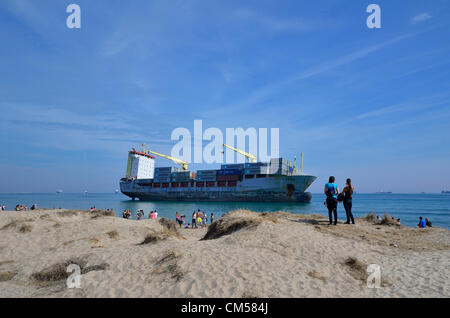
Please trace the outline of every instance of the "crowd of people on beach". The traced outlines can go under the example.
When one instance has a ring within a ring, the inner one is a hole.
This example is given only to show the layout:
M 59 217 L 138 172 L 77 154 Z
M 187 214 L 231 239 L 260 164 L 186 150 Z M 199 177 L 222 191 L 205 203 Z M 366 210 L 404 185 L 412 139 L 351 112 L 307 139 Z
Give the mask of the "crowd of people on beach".
M 137 220 L 141 220 L 144 219 L 144 210 L 142 209 L 138 209 L 136 213 L 136 218 Z M 124 210 L 122 214 L 122 217 L 125 219 L 131 219 L 132 217 L 132 215 L 131 210 Z M 149 214 L 148 219 L 155 219 L 158 217 L 158 213 L 157 210 L 151 210 Z
M 184 227 L 185 228 L 197 229 L 200 228 L 206 228 L 208 223 L 208 217 L 206 212 L 202 212 L 199 208 L 196 212 L 195 209 L 192 214 L 192 219 L 191 223 L 186 223 L 186 215 L 180 215 L 177 211 L 176 214 L 176 221 L 179 225 L 180 228 Z M 210 224 L 212 224 L 214 220 L 214 215 L 212 212 L 210 215 Z
M 353 195 L 354 191 L 354 187 L 350 178 L 348 178 L 342 192 L 341 193 L 338 186 L 335 182 L 335 177 L 330 175 L 328 183 L 325 184 L 324 189 L 324 193 L 326 197 L 326 201 L 324 203 L 328 210 L 329 218 L 329 224 L 332 225 L 332 224 L 337 225 L 337 211 L 338 203 L 342 202 L 346 213 L 346 220 L 345 224 L 355 224 L 354 218 L 352 212 Z M 423 219 L 421 215 L 417 226 L 420 228 L 432 227 L 431 221 L 427 218 Z M 376 216 L 376 224 L 382 224 L 382 219 L 380 216 Z M 401 221 L 399 217 L 394 223 L 400 227 Z M 334 216 L 334 222 L 332 221 Z M 394 218 L 392 217 L 392 218 L 394 222 Z
M 175 220 L 179 227 L 195 229 L 202 228 L 206 228 L 208 225 L 208 216 L 206 212 L 202 212 L 199 208 L 198 210 L 192 213 L 192 223 L 186 223 L 186 214 L 180 214 L 176 212 Z M 145 214 L 143 209 L 138 209 L 136 213 L 136 219 L 139 220 L 145 219 Z M 125 219 L 132 219 L 132 214 L 131 210 L 125 209 L 127 210 L 123 210 L 122 217 Z M 151 211 L 148 216 L 148 219 L 158 219 L 158 213 L 156 209 Z M 210 217 L 209 219 L 211 225 L 214 220 L 214 213 L 210 213 Z
M 14 209 L 14 211 L 22 211 L 37 210 L 37 205 L 35 204 L 33 204 L 29 209 L 28 205 L 25 205 L 17 204 Z M 6 210 L 6 206 L 4 205 L 2 205 L 1 208 L 1 210 Z

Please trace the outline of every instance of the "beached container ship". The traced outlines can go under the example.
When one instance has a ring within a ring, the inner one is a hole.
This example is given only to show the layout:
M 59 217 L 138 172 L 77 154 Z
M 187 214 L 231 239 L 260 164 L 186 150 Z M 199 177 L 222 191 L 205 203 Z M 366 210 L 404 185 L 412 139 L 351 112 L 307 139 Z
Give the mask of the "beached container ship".
M 220 169 L 210 170 L 187 171 L 188 164 L 177 159 L 150 151 L 138 151 L 134 149 L 129 152 L 126 176 L 120 180 L 120 188 L 121 192 L 131 198 L 146 201 L 234 201 L 257 202 L 309 202 L 312 194 L 306 191 L 317 177 L 312 175 L 303 173 L 302 168 L 298 171 L 293 163 L 283 158 L 275 158 L 267 162 L 255 162 L 256 158 L 244 152 L 238 152 L 245 155 L 253 162 L 234 164 L 223 164 Z M 171 167 L 155 167 L 155 157 L 149 153 L 156 154 L 179 163 L 183 168 Z

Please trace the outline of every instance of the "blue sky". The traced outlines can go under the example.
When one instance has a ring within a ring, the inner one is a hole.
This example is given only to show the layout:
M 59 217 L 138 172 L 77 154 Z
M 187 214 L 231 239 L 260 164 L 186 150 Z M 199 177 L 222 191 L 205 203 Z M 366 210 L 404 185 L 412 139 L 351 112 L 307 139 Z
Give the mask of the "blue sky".
M 280 154 L 287 159 L 304 152 L 304 170 L 320 177 L 310 189 L 314 192 L 320 191 L 329 174 L 336 175 L 339 184 L 350 176 L 359 191 L 436 192 L 450 188 L 450 1 L 242 1 L 131 1 L 51 1 L 1 0 L 0 5 L 0 147 L 0 192 L 52 192 L 61 187 L 66 192 L 112 192 L 125 172 L 127 151 L 144 141 L 154 150 L 168 154 L 175 143 L 169 139 L 175 127 L 193 128 L 193 119 L 202 119 L 204 127 L 280 128 Z M 71 3 L 79 4 L 82 11 L 82 28 L 77 30 L 66 28 L 66 7 Z M 381 6 L 382 29 L 368 29 L 366 8 L 372 2 Z M 158 159 L 158 165 L 169 165 L 164 159 Z M 197 169 L 206 166 L 197 164 L 190 167 Z

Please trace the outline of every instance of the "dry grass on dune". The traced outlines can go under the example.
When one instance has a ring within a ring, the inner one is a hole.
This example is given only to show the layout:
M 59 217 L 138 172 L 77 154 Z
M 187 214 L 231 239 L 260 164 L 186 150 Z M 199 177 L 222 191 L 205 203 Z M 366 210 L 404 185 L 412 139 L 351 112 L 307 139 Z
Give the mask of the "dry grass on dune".
M 60 211 L 56 212 L 57 215 L 61 217 L 68 217 L 77 216 L 83 213 L 89 214 L 92 218 L 96 218 L 104 216 L 115 216 L 115 214 L 113 210 L 102 210 L 88 211 L 68 210 L 63 210 L 65 211 Z
M 382 225 L 396 225 L 396 223 L 395 219 L 391 216 L 389 214 L 385 213 L 380 223 Z M 376 223 L 377 219 L 377 214 L 374 212 L 372 212 L 361 218 L 361 220 L 371 223 Z
M 31 219 L 26 219 L 24 220 L 14 220 L 7 224 L 3 226 L 0 230 L 6 230 L 16 228 L 21 233 L 26 233 L 31 231 L 32 230 L 32 226 L 28 224 L 23 224 L 27 222 L 32 222 L 35 220 Z
M 92 219 L 99 218 L 97 217 L 110 216 L 116 216 L 115 212 L 112 210 L 97 210 L 89 212 L 91 216 Z
M 384 225 L 396 225 L 395 219 L 394 218 L 390 216 L 386 213 L 383 217 L 381 221 L 381 224 Z
M 360 280 L 365 282 L 367 279 L 368 275 L 366 270 L 368 265 L 354 257 L 348 257 L 343 264 L 344 265 L 346 266 L 350 273 L 355 279 Z
M 33 273 L 31 276 L 32 279 L 38 282 L 52 282 L 59 281 L 65 279 L 70 275 L 67 272 L 67 267 L 71 264 L 75 264 L 81 267 L 86 266 L 87 262 L 84 258 L 73 258 L 61 263 L 57 263 L 38 272 Z
M 20 233 L 24 233 L 31 232 L 32 228 L 32 226 L 27 224 L 22 225 L 19 229 L 18 229 Z
M 62 217 L 66 217 L 77 216 L 79 213 L 79 211 L 70 210 L 67 210 L 63 211 L 58 211 L 56 212 L 57 216 Z
M 246 210 L 235 210 L 227 213 L 218 219 L 209 226 L 206 235 L 200 240 L 207 240 L 216 239 L 225 235 L 227 235 L 245 228 L 250 229 L 256 227 L 265 221 L 277 222 L 277 217 L 275 214 L 267 213 L 259 213 L 253 212 Z
M 366 215 L 367 216 L 362 217 L 362 219 L 368 222 L 375 222 L 376 220 L 376 216 L 377 216 L 375 212 L 372 212 Z
M 0 230 L 5 230 L 16 227 L 16 226 L 22 222 L 15 220 L 13 220 L 13 221 L 3 226 Z
M 359 260 L 355 257 L 348 257 L 342 265 L 344 265 L 348 270 L 351 276 L 357 280 L 359 280 L 363 283 L 365 284 L 369 275 L 367 271 L 368 266 L 369 265 Z M 381 286 L 385 287 L 391 285 L 387 279 L 384 275 L 381 275 Z
M 178 264 L 179 257 L 174 251 L 170 250 L 165 253 L 156 263 L 156 267 L 151 274 L 158 275 L 164 275 L 169 277 L 177 282 L 181 280 L 184 276 L 184 274 L 181 270 Z
M 322 281 L 326 281 L 326 278 L 318 273 L 318 272 L 314 270 L 309 272 L 308 271 L 308 276 L 309 276 L 313 278 L 318 279 Z
M 112 230 L 112 231 L 105 233 L 107 234 L 109 238 L 114 239 L 118 239 L 119 237 L 119 232 L 116 230 Z
M 171 232 L 178 234 L 178 228 L 176 222 L 163 217 L 158 220 L 159 224 Z
M 175 221 L 169 220 L 165 218 L 160 218 L 158 221 L 162 228 L 160 231 L 153 231 L 147 234 L 144 239 L 139 245 L 143 245 L 147 244 L 154 243 L 168 239 L 169 237 L 173 237 L 183 239 L 185 239 L 179 232 Z
M 0 272 L 0 282 L 3 282 L 8 281 L 14 278 L 17 274 L 16 272 L 6 271 L 4 272 Z
M 43 283 L 48 282 L 55 282 L 60 281 L 66 279 L 71 274 L 67 272 L 67 267 L 72 264 L 80 266 L 81 270 L 81 274 L 85 274 L 91 271 L 105 270 L 110 266 L 105 263 L 89 266 L 87 266 L 87 260 L 82 257 L 76 257 L 60 263 L 57 263 L 38 272 L 32 273 L 31 277 L 34 281 Z

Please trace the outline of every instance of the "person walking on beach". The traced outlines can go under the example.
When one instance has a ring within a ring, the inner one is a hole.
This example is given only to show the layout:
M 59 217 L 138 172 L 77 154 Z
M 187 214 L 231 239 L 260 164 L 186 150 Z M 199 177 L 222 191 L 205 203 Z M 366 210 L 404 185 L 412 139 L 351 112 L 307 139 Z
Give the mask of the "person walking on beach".
M 211 213 L 210 218 L 210 224 L 212 224 L 214 219 L 214 217 L 213 213 Z
M 183 217 L 178 214 L 180 213 L 176 212 L 176 223 L 179 224 L 180 229 L 181 228 L 183 223 Z
M 198 212 L 197 215 L 197 221 L 196 219 L 197 223 L 197 227 L 200 228 L 204 227 L 202 225 L 202 218 L 201 214 L 202 216 L 201 212 Z
M 207 216 L 206 212 L 203 212 L 203 222 L 202 227 L 207 227 Z
M 192 228 L 195 228 L 193 227 L 197 228 L 196 222 L 197 216 L 197 214 L 195 210 L 194 211 L 192 215 L 192 221 L 191 225 L 192 223 Z
M 349 177 L 346 181 L 346 185 L 343 190 L 344 196 L 343 202 L 344 208 L 346 212 L 346 218 L 347 216 L 346 224 L 350 224 L 350 220 L 352 224 L 355 224 L 353 216 L 351 211 L 352 207 L 352 197 L 354 190 L 354 188 L 351 183 L 351 179 Z
M 329 178 L 329 182 L 325 184 L 324 191 L 325 196 L 326 194 L 326 204 L 328 209 L 329 215 L 329 225 L 333 224 L 332 219 L 332 213 L 334 216 L 334 225 L 337 225 L 337 204 L 338 202 L 337 197 L 339 193 L 339 189 L 337 184 L 333 182 L 335 182 L 335 178 L 334 176 L 330 176 Z
M 155 220 L 158 216 L 158 213 L 156 209 L 155 208 L 154 215 Z

